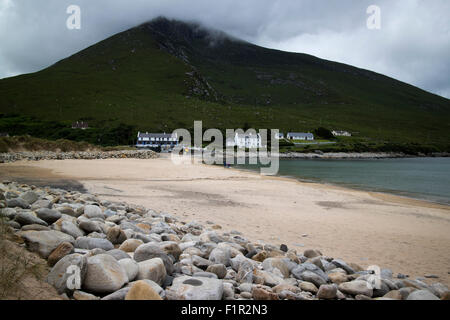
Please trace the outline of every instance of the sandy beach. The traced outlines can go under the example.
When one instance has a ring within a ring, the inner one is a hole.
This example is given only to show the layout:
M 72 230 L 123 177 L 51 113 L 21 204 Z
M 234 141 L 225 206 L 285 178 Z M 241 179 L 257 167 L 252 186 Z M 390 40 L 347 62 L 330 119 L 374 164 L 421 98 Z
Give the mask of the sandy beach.
M 175 165 L 167 158 L 146 160 L 134 159 L 84 160 L 47 160 L 36 162 L 21 161 L 7 164 L 0 164 L 0 178 L 41 184 L 66 185 L 97 194 L 100 198 L 143 205 L 156 211 L 171 213 L 186 222 L 195 221 L 220 225 L 223 231 L 237 230 L 250 240 L 260 240 L 277 245 L 284 244 L 301 252 L 307 249 L 320 249 L 323 254 L 353 262 L 365 267 L 374 264 L 391 269 L 396 273 L 408 274 L 412 278 L 433 274 L 439 276 L 438 282 L 450 285 L 450 207 L 390 195 L 353 190 L 327 185 L 300 182 L 293 179 L 261 176 L 255 173 L 204 165 Z

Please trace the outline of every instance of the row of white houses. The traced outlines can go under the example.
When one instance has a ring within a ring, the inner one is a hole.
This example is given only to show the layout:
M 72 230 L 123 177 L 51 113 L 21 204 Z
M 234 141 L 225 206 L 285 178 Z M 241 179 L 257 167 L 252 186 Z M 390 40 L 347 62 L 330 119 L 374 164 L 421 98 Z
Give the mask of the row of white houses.
M 146 132 L 144 133 L 138 132 L 137 138 L 137 142 L 136 147 L 141 148 L 154 148 L 171 149 L 178 144 L 178 138 L 176 133 L 171 134 L 163 133 L 150 133 Z
M 176 133 L 171 134 L 165 133 L 158 133 L 138 132 L 136 148 L 150 148 L 173 149 L 178 143 L 178 138 Z M 227 139 L 226 144 L 227 147 L 235 147 L 252 149 L 253 148 L 263 148 L 261 136 L 259 133 L 235 133 L 235 138 Z M 314 141 L 314 135 L 311 133 L 297 132 L 288 132 L 285 139 L 292 140 Z M 348 131 L 332 131 L 333 135 L 338 136 L 352 136 Z M 280 133 L 275 137 L 280 140 L 285 138 L 284 133 Z

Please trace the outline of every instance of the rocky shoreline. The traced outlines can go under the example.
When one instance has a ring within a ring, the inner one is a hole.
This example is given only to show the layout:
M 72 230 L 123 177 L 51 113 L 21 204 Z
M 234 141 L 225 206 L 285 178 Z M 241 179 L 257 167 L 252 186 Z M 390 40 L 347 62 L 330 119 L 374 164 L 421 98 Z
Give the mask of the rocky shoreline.
M 5 181 L 0 186 L 0 213 L 16 236 L 29 251 L 35 252 L 45 259 L 51 268 L 47 280 L 63 298 L 78 300 L 157 300 L 316 300 L 320 299 L 335 300 L 450 300 L 450 291 L 446 286 L 438 282 L 429 285 L 420 278 L 414 280 L 403 274 L 395 274 L 389 269 L 365 270 L 357 264 L 324 254 L 318 250 L 310 249 L 300 252 L 281 244 L 275 246 L 251 241 L 238 231 L 221 232 L 221 227 L 211 222 L 201 225 L 193 221 L 187 223 L 168 213 L 158 213 L 140 206 L 102 200 L 94 195 L 45 187 L 38 187 Z M 437 278 L 433 274 L 425 278 Z
M 156 152 L 149 150 L 123 150 L 119 151 L 79 151 L 63 152 L 41 151 L 28 151 L 18 152 L 0 153 L 0 163 L 8 163 L 23 160 L 33 161 L 46 160 L 56 160 L 79 159 L 87 160 L 98 159 L 126 158 L 147 159 L 158 158 L 158 154 Z

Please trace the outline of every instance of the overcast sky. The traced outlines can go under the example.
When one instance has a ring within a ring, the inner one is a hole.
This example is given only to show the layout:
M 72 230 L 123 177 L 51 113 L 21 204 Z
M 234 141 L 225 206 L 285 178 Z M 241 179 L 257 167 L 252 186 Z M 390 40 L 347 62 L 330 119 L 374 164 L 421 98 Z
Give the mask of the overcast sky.
M 450 0 L 228 0 L 32 0 L 0 0 L 0 78 L 37 71 L 107 37 L 161 15 L 173 18 L 198 21 L 207 26 L 222 30 L 232 35 L 262 46 L 289 51 L 306 53 L 330 60 L 338 61 L 382 73 L 440 95 L 450 98 Z M 81 30 L 70 30 L 66 27 L 67 7 L 72 4 L 81 7 Z M 381 30 L 368 30 L 366 22 L 370 15 L 366 12 L 369 5 L 377 5 L 381 10 Z

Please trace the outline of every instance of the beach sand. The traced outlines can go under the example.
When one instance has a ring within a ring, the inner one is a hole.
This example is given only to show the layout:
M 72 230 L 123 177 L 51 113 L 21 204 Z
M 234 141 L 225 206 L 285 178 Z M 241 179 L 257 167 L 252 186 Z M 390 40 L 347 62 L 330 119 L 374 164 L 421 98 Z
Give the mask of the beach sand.
M 103 199 L 139 204 L 159 212 L 165 212 L 175 215 L 183 221 L 212 222 L 221 226 L 223 231 L 237 230 L 250 240 L 259 240 L 276 245 L 285 244 L 299 252 L 309 249 L 319 249 L 325 255 L 356 263 L 364 267 L 375 264 L 383 268 L 390 268 L 396 273 L 408 274 L 412 278 L 433 274 L 440 278 L 425 281 L 450 284 L 450 207 L 391 195 L 353 190 L 322 184 L 306 183 L 291 179 L 276 177 L 265 177 L 255 173 L 204 165 L 175 165 L 167 158 L 149 160 L 129 159 L 45 161 L 33 162 L 19 162 L 0 165 L 0 178 L 38 184 L 67 185 L 79 189 L 83 187 L 89 192 L 97 194 Z

